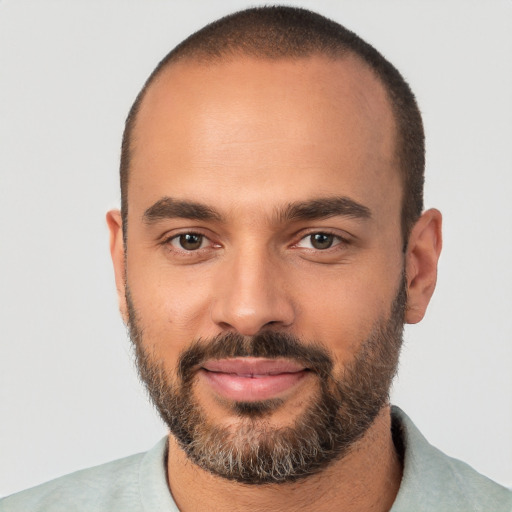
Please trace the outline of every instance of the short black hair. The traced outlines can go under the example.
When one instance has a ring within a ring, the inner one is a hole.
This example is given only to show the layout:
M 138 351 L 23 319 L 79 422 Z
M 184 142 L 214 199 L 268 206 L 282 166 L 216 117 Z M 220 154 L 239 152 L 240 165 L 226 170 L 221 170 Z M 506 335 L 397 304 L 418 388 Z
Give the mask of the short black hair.
M 138 112 L 148 89 L 162 70 L 172 63 L 185 59 L 207 62 L 243 55 L 266 59 L 296 59 L 319 55 L 334 59 L 349 55 L 355 56 L 368 66 L 384 86 L 390 102 L 397 128 L 396 156 L 403 183 L 403 198 L 401 218 L 403 239 L 405 245 L 411 229 L 423 210 L 423 195 L 425 156 L 424 131 L 420 112 L 415 98 L 409 86 L 397 69 L 373 47 L 351 31 L 330 19 L 306 9 L 286 6 L 267 6 L 243 10 L 227 16 L 207 25 L 184 40 L 165 56 L 148 78 L 132 106 L 127 117 L 123 136 L 120 169 L 121 195 L 121 208 L 125 240 L 128 208 L 127 195 L 131 150 L 131 142 Z

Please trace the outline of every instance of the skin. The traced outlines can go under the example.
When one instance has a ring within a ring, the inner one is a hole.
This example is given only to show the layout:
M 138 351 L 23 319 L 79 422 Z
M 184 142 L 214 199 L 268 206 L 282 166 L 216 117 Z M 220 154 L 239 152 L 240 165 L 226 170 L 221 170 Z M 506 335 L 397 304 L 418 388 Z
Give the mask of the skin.
M 307 340 L 317 340 L 330 350 L 339 375 L 355 355 L 377 321 L 387 319 L 405 267 L 408 295 L 406 322 L 415 323 L 422 319 L 435 286 L 437 263 L 441 247 L 441 214 L 436 210 L 425 211 L 413 228 L 405 255 L 400 230 L 402 186 L 395 158 L 395 124 L 384 88 L 360 61 L 350 56 L 336 62 L 319 56 L 296 60 L 260 60 L 242 56 L 204 66 L 188 60 L 167 68 L 147 94 L 137 122 L 128 196 L 129 209 L 126 254 L 123 246 L 121 216 L 117 210 L 107 214 L 121 312 L 126 322 L 125 275 L 144 333 L 145 348 L 174 372 L 179 353 L 195 339 L 232 331 L 251 336 L 265 329 L 285 330 Z M 390 411 L 387 405 L 350 453 L 319 474 L 294 484 L 247 486 L 216 477 L 191 464 L 170 435 L 168 466 L 170 489 L 181 511 L 197 510 L 198 504 L 209 503 L 208 510 L 312 510 L 383 510 L 389 510 L 398 490 L 402 472 L 390 435 Z M 343 196 L 369 209 L 368 218 L 337 215 L 327 218 L 285 219 L 275 214 L 292 203 Z M 146 222 L 143 213 L 164 197 L 204 204 L 219 214 L 213 219 L 164 218 Z M 279 427 L 291 424 L 317 389 L 313 378 L 306 378 L 279 395 L 284 403 L 266 420 Z M 236 427 L 240 419 L 230 412 L 204 379 L 198 378 L 193 392 L 212 422 Z M 174 236 L 191 232 L 206 236 L 201 249 L 186 252 Z M 309 235 L 320 232 L 334 234 L 333 246 L 325 251 L 313 248 Z

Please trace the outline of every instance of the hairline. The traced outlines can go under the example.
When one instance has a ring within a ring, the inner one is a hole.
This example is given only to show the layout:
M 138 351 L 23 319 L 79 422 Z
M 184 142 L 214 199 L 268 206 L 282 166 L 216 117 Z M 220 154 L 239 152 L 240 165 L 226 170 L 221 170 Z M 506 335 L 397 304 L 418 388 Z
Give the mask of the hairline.
M 149 76 L 131 108 L 127 119 L 125 133 L 123 137 L 123 152 L 127 158 L 124 169 L 124 191 L 121 210 L 123 223 L 123 237 L 126 244 L 127 234 L 128 196 L 130 169 L 130 163 L 132 159 L 133 141 L 137 126 L 138 115 L 144 103 L 144 99 L 154 85 L 174 66 L 181 63 L 195 63 L 201 65 L 212 66 L 224 62 L 233 62 L 245 57 L 263 61 L 284 61 L 293 62 L 304 61 L 316 57 L 320 57 L 333 62 L 353 58 L 363 65 L 375 78 L 382 87 L 391 112 L 394 126 L 394 150 L 393 155 L 401 186 L 401 227 L 404 251 L 407 245 L 408 237 L 412 226 L 420 216 L 420 211 L 413 214 L 405 211 L 407 204 L 406 194 L 412 192 L 408 191 L 407 180 L 407 173 L 401 160 L 401 154 L 404 150 L 405 143 L 399 108 L 392 95 L 392 89 L 366 59 L 351 47 L 344 47 L 325 49 L 312 49 L 301 54 L 286 54 L 272 55 L 262 52 L 252 51 L 242 48 L 227 48 L 214 56 L 200 49 L 194 49 L 184 52 L 180 52 L 181 43 L 164 58 Z

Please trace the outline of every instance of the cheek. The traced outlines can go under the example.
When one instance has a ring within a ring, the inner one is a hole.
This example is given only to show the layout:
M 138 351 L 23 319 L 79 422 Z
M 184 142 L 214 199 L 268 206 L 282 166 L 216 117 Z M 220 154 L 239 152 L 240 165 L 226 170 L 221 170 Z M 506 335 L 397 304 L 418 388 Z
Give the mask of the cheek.
M 169 276 L 169 269 L 161 269 L 155 272 L 150 272 L 146 265 L 146 271 L 138 273 L 128 271 L 127 279 L 134 307 L 137 314 L 139 328 L 143 329 L 143 342 L 146 348 L 166 359 L 171 358 L 176 359 L 179 353 L 188 347 L 193 340 L 200 336 L 204 336 L 203 324 L 208 315 L 208 296 L 195 278 L 191 279 L 184 273 L 175 273 Z
M 400 281 L 400 269 L 381 274 L 370 271 L 352 272 L 356 269 L 341 268 L 331 276 L 326 276 L 322 279 L 309 279 L 305 276 L 300 281 L 300 286 L 297 290 L 297 296 L 301 298 L 300 314 L 297 320 L 298 332 L 305 338 L 324 344 L 341 363 L 351 360 L 358 351 L 361 345 L 370 335 L 375 324 L 390 317 L 392 304 L 397 292 Z

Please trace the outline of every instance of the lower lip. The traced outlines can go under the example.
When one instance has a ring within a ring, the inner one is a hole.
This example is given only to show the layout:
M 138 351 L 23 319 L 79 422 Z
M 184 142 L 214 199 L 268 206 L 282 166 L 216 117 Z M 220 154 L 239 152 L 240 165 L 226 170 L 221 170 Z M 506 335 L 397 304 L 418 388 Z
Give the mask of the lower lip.
M 263 375 L 250 377 L 237 375 L 232 373 L 225 373 L 208 371 L 204 369 L 200 371 L 201 376 L 205 378 L 211 388 L 218 394 L 226 399 L 237 401 L 258 401 L 276 398 L 295 387 L 306 375 L 308 371 L 302 371 L 291 373 L 284 373 L 273 375 Z

